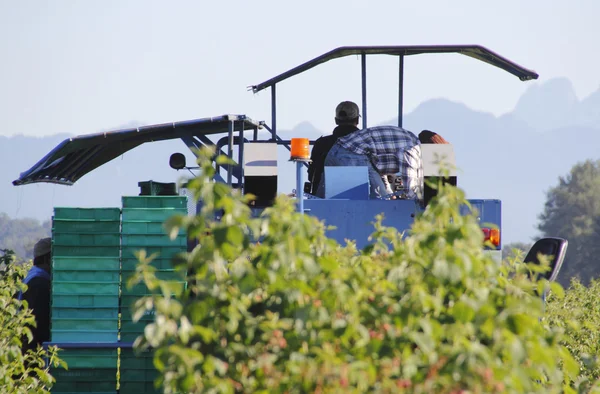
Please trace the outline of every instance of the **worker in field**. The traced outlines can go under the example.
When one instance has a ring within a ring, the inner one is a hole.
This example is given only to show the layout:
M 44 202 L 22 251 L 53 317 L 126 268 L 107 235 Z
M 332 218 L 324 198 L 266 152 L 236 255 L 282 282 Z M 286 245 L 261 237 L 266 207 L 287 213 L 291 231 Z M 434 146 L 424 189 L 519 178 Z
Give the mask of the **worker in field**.
M 43 238 L 36 243 L 34 247 L 34 258 L 33 265 L 27 274 L 23 282 L 27 285 L 27 290 L 23 293 L 18 293 L 19 300 L 27 301 L 28 307 L 32 312 L 35 318 L 36 326 L 30 328 L 33 335 L 33 340 L 28 344 L 24 344 L 25 349 L 35 348 L 39 345 L 50 340 L 50 307 L 51 285 L 51 238 Z
M 310 193 L 316 195 L 322 198 L 324 197 L 324 187 L 319 190 L 319 186 L 323 177 L 324 165 L 325 160 L 330 150 L 339 138 L 346 136 L 357 131 L 360 114 L 358 105 L 351 101 L 344 101 L 339 103 L 335 110 L 335 122 L 337 126 L 334 129 L 332 134 L 318 138 L 315 142 L 311 154 L 311 162 L 308 169 L 308 178 L 311 186 Z
M 392 193 L 389 183 L 384 181 L 383 177 L 394 175 L 401 180 L 401 193 L 404 198 L 413 199 L 421 199 L 423 184 L 422 162 L 419 138 L 411 132 L 402 128 L 393 126 L 379 126 L 361 130 L 338 139 L 329 152 L 325 160 L 325 166 L 365 166 L 369 168 L 370 198 L 383 198 Z

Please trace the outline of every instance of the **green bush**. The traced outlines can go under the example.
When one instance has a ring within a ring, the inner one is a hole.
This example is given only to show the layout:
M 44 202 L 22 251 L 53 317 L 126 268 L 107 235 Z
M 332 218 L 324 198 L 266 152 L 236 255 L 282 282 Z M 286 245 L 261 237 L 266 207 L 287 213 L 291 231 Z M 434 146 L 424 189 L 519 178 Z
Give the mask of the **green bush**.
M 0 273 L 0 383 L 3 393 L 49 393 L 49 389 L 54 382 L 45 361 L 47 357 L 51 365 L 66 365 L 56 357 L 56 349 L 52 348 L 47 351 L 40 348 L 33 350 L 28 350 L 23 354 L 22 350 L 24 341 L 30 342 L 32 338 L 31 330 L 27 327 L 35 324 L 35 320 L 30 310 L 26 308 L 26 302 L 21 303 L 16 297 L 19 291 L 26 291 L 26 286 L 22 284 L 22 280 L 31 264 L 25 265 L 17 265 L 13 264 L 15 260 L 14 253 L 8 250 L 0 250 L 0 265 L 2 269 Z
M 587 288 L 579 280 L 574 280 L 562 299 L 550 294 L 547 307 L 546 320 L 549 325 L 562 328 L 564 332 L 562 343 L 574 356 L 579 363 L 581 374 L 578 380 L 579 386 L 588 386 L 600 378 L 600 362 L 599 358 L 600 350 L 600 280 L 592 280 Z
M 174 237 L 181 227 L 201 245 L 175 263 L 178 270 L 191 272 L 187 289 L 180 290 L 169 282 L 157 281 L 145 255 L 131 284 L 143 280 L 154 293 L 136 303 L 136 318 L 153 309 L 156 322 L 149 324 L 135 346 L 155 348 L 155 365 L 161 374 L 158 380 L 167 393 L 302 392 L 332 393 L 343 392 L 419 393 L 570 392 L 573 379 L 579 375 L 579 366 L 561 342 L 560 331 L 541 324 L 543 304 L 535 292 L 547 285 L 531 283 L 527 268 L 520 265 L 499 266 L 482 251 L 483 236 L 475 217 L 459 215 L 459 206 L 466 202 L 461 190 L 443 185 L 437 198 L 415 222 L 407 237 L 381 225 L 381 217 L 376 220 L 371 246 L 359 252 L 351 242 L 343 247 L 325 236 L 325 226 L 313 217 L 296 213 L 292 201 L 282 196 L 258 218 L 252 217 L 246 199 L 222 184 L 209 182 L 214 170 L 209 162 L 212 152 L 204 149 L 200 155 L 201 174 L 187 185 L 205 205 L 195 217 L 174 217 L 167 223 Z

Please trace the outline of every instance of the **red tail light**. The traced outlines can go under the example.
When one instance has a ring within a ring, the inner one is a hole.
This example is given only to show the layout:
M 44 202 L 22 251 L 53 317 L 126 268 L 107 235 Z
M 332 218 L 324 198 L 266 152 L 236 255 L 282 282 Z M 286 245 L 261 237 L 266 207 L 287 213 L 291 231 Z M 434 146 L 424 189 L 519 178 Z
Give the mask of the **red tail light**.
M 500 230 L 496 228 L 482 228 L 482 231 L 484 235 L 484 242 L 490 241 L 488 242 L 492 243 L 496 247 L 500 245 L 501 238 L 500 237 Z

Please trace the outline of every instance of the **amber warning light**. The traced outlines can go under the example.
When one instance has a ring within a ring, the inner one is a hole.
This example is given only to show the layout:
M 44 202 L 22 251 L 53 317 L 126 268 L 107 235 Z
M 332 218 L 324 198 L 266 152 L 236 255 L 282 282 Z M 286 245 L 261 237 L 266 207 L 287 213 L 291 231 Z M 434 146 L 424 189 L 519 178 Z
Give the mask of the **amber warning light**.
M 484 242 L 488 242 L 492 243 L 496 247 L 500 245 L 500 230 L 496 228 L 482 228 L 482 229 L 484 236 Z
M 309 138 L 291 138 L 291 151 L 290 160 L 299 160 L 303 161 L 309 159 Z

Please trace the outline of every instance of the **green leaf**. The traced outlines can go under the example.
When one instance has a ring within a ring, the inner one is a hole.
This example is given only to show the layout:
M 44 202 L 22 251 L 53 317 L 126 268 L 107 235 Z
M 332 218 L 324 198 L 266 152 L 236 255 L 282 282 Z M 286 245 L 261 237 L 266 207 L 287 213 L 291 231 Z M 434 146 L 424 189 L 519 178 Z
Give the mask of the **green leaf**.
M 472 321 L 475 315 L 475 312 L 473 308 L 462 301 L 457 301 L 453 307 L 451 312 L 453 317 L 458 321 L 464 323 Z
M 559 299 L 565 298 L 564 297 L 565 295 L 563 287 L 558 283 L 556 282 L 551 282 L 550 285 L 550 290 L 552 291 L 553 295 Z

